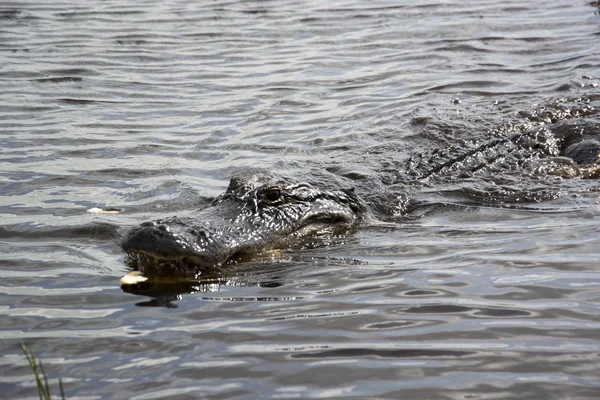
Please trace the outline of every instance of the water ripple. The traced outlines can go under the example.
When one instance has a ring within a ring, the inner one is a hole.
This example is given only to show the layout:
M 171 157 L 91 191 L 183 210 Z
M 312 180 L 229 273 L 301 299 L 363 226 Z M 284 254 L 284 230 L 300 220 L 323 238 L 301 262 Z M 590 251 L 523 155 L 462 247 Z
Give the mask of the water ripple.
M 497 191 L 524 184 L 529 194 L 560 187 L 560 198 L 542 203 L 513 205 L 488 199 L 495 193 L 476 176 L 442 186 L 427 181 L 390 185 L 411 172 L 397 167 L 411 155 L 488 138 L 493 130 L 530 121 L 562 134 L 598 135 L 598 113 L 550 124 L 535 113 L 558 98 L 587 98 L 595 106 L 600 78 L 598 42 L 598 8 L 587 1 L 385 1 L 234 1 L 193 2 L 178 0 L 131 4 L 120 1 L 27 1 L 0 4 L 0 84 L 4 101 L 0 110 L 0 315 L 1 383 L 5 397 L 35 397 L 35 385 L 17 342 L 26 341 L 44 363 L 52 387 L 61 376 L 68 398 L 403 398 L 452 399 L 464 398 L 595 399 L 598 393 L 598 303 L 600 299 L 597 226 L 600 210 L 592 204 L 600 189 L 595 179 L 568 179 L 558 176 L 530 185 L 530 176 L 517 175 Z M 125 230 L 140 221 L 189 212 L 204 206 L 225 189 L 232 171 L 261 167 L 298 177 L 330 178 L 383 194 L 382 207 L 400 209 L 416 194 L 435 204 L 419 215 L 396 215 L 366 228 L 338 245 L 275 255 L 237 265 L 231 276 L 157 290 L 149 286 L 131 294 L 118 288 L 118 278 L 128 272 L 118 241 Z M 118 209 L 115 215 L 86 213 L 92 207 Z

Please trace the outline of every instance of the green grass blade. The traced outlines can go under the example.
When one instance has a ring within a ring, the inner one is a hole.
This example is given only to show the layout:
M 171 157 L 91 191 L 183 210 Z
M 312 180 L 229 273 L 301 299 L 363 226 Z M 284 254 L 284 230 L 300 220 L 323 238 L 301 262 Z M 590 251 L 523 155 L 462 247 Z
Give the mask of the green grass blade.
M 33 372 L 37 382 L 38 392 L 40 400 L 50 400 L 39 375 L 39 372 L 36 363 L 35 357 L 33 351 L 28 350 L 24 343 L 20 341 L 20 345 L 24 353 Z

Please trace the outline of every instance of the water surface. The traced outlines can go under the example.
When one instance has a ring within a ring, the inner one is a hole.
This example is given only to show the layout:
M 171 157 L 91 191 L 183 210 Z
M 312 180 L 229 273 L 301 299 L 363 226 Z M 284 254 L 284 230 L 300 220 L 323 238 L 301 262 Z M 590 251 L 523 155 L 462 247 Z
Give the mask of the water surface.
M 0 341 L 0 390 L 5 398 L 36 398 L 35 382 L 17 343 L 24 340 L 43 361 L 53 387 L 61 376 L 68 398 L 105 399 L 211 398 L 596 399 L 600 391 L 600 291 L 597 180 L 552 178 L 553 199 L 538 203 L 461 201 L 436 187 L 405 187 L 408 194 L 438 199 L 442 205 L 418 217 L 391 219 L 359 231 L 337 245 L 266 255 L 236 266 L 223 280 L 203 280 L 182 290 L 136 295 L 121 290 L 118 279 L 128 271 L 117 237 L 139 222 L 196 209 L 224 190 L 233 171 L 253 167 L 273 169 L 298 178 L 323 171 L 349 176 L 377 176 L 378 166 L 471 137 L 478 138 L 562 98 L 600 97 L 600 14 L 588 0 L 524 1 L 252 1 L 159 1 L 140 4 L 115 1 L 11 1 L 0 4 Z M 92 207 L 115 207 L 121 213 L 97 215 L 85 212 Z M 581 125 L 596 130 L 597 113 L 581 118 Z M 390 208 L 403 202 L 397 192 L 391 192 Z

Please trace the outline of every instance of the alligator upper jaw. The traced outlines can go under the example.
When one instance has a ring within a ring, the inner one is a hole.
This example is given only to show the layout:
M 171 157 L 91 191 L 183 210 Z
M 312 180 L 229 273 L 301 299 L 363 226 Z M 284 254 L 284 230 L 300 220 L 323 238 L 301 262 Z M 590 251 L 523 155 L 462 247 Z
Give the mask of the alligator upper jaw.
M 223 243 L 213 238 L 207 239 L 205 234 L 198 235 L 194 230 L 183 230 L 171 225 L 152 222 L 147 222 L 129 231 L 121 245 L 132 261 L 136 261 L 139 264 L 153 264 L 157 265 L 161 263 L 191 264 L 201 266 L 215 266 L 224 263 L 232 254 Z

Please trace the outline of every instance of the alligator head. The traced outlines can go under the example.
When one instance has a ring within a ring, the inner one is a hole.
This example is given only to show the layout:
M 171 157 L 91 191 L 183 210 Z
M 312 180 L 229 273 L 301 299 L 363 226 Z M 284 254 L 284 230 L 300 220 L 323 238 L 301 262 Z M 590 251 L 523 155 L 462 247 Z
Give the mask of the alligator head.
M 308 238 L 335 236 L 346 231 L 359 223 L 367 207 L 351 190 L 321 190 L 307 183 L 293 183 L 270 174 L 233 175 L 227 190 L 208 207 L 184 218 L 173 217 L 144 223 L 128 232 L 122 243 L 122 247 L 132 258 L 153 260 L 157 262 L 183 262 L 203 266 L 220 266 L 235 255 L 257 254 L 265 250 L 297 246 Z

